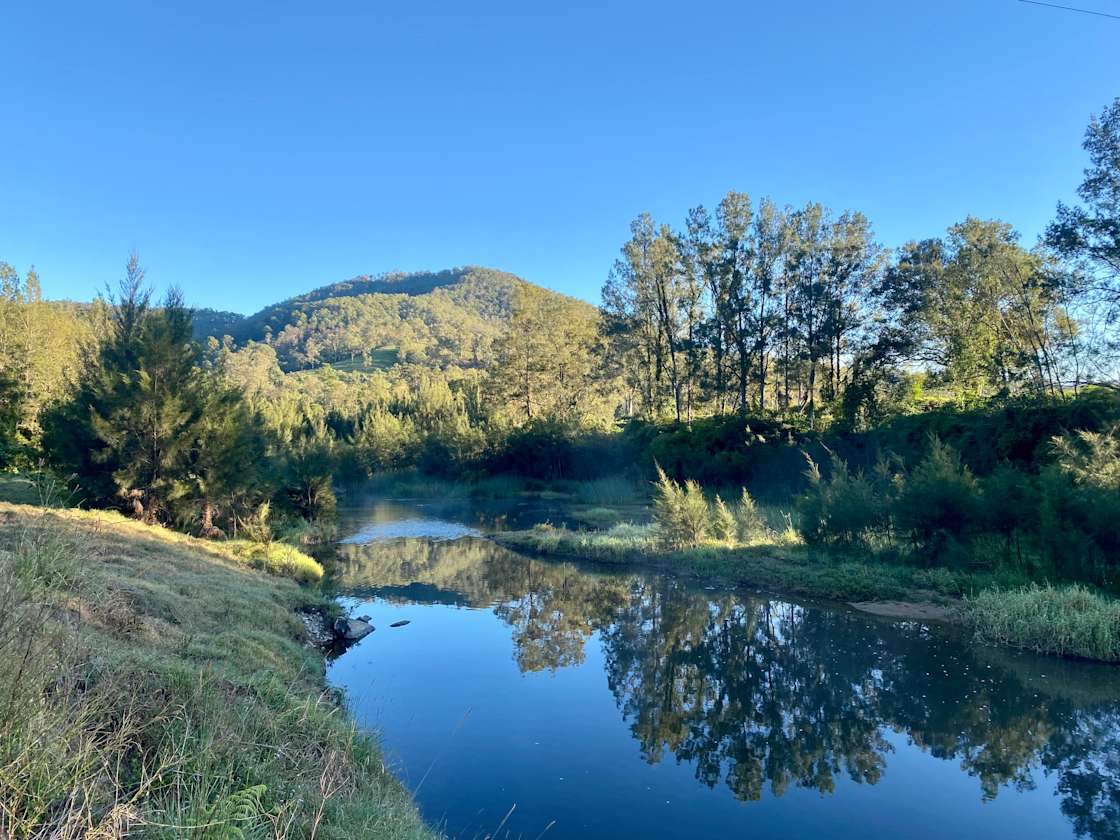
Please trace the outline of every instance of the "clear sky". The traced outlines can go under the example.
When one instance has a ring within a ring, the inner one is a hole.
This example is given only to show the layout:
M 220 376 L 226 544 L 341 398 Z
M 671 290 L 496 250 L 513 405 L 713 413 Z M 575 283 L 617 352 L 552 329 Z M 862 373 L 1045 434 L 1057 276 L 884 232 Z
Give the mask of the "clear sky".
M 594 301 L 633 217 L 643 211 L 678 226 L 691 205 L 714 205 L 729 188 L 795 205 L 811 200 L 867 213 L 884 245 L 936 234 L 968 214 L 1010 220 L 1032 244 L 1060 198 L 1071 199 L 1084 165 L 1080 142 L 1087 119 L 1120 94 L 1120 21 L 1003 0 L 820 2 L 445 2 L 64 2 L 1 0 L 0 260 L 38 268 L 48 296 L 86 299 L 120 275 L 129 250 L 136 248 L 155 285 L 179 284 L 191 304 L 248 312 L 281 298 L 359 274 L 477 264 L 503 269 L 550 287 Z M 1068 4 L 1120 14 L 1120 0 L 1068 0 Z

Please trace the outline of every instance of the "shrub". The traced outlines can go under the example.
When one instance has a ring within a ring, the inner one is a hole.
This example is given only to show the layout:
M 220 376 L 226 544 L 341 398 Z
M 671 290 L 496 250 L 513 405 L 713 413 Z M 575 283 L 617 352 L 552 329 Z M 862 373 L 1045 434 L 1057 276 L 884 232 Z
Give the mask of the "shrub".
M 712 507 L 711 518 L 712 533 L 717 540 L 729 544 L 734 544 L 737 540 L 739 531 L 737 518 L 730 508 L 717 493 Z
M 739 502 L 735 510 L 735 515 L 738 539 L 743 542 L 749 542 L 762 535 L 767 531 L 766 525 L 760 512 L 754 500 L 746 488 L 743 488 Z
M 1005 556 L 1010 559 L 1012 537 L 1018 532 L 1028 532 L 1038 528 L 1038 492 L 1032 476 L 1005 463 L 998 466 L 981 484 L 980 524 L 985 530 L 1003 537 L 1005 541 Z
M 877 533 L 884 532 L 887 526 L 885 490 L 878 491 L 874 484 L 861 474 L 852 475 L 845 462 L 833 454 L 831 461 L 831 471 L 827 480 L 822 476 L 818 465 L 806 454 L 808 465 L 809 490 L 798 500 L 802 521 L 802 532 L 807 542 L 814 544 L 851 544 L 866 541 Z
M 654 520 L 657 526 L 659 538 L 664 546 L 672 549 L 692 547 L 704 541 L 709 532 L 709 508 L 702 491 L 695 481 L 689 480 L 682 486 L 668 477 L 658 465 L 658 478 L 654 499 Z
M 312 558 L 293 546 L 279 542 L 262 543 L 245 540 L 228 540 L 219 544 L 223 549 L 235 558 L 249 566 L 272 574 L 291 578 L 301 583 L 315 583 L 322 579 L 324 572 L 322 566 Z
M 1083 432 L 1054 439 L 1056 463 L 1043 472 L 1040 481 L 1042 499 L 1039 518 L 1040 537 L 1044 548 L 1059 573 L 1065 576 L 1089 580 L 1102 585 L 1114 585 L 1120 551 L 1120 532 L 1115 523 L 1120 520 L 1120 430 L 1115 427 L 1104 433 Z
M 930 559 L 941 559 L 957 554 L 961 544 L 977 526 L 980 512 L 978 485 L 970 470 L 962 466 L 959 456 L 953 449 L 936 438 L 930 438 L 927 456 L 904 478 L 894 509 L 897 528 L 910 534 L 912 540 Z

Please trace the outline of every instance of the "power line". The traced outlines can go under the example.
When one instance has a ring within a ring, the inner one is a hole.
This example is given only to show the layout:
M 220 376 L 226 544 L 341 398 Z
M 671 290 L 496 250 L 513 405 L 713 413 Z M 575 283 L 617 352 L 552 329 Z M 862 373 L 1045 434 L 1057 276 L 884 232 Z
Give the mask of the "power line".
M 1120 20 L 1120 15 L 1111 14 L 1099 11 L 1077 8 L 1045 2 L 1041 2 L 1041 0 L 1018 0 L 1019 2 L 1085 14 L 1099 16 L 1116 20 Z

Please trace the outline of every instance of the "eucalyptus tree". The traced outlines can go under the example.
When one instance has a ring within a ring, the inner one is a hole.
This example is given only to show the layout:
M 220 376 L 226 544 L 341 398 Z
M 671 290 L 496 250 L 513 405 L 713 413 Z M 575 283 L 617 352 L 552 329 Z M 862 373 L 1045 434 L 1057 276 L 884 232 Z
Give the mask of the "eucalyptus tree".
M 795 296 L 794 313 L 802 346 L 801 353 L 805 362 L 805 382 L 799 385 L 799 403 L 806 409 L 810 428 L 815 426 L 817 402 L 817 379 L 821 356 L 829 351 L 825 327 L 829 309 L 827 293 L 828 271 L 828 246 L 831 224 L 830 213 L 820 203 L 811 203 L 793 214 L 792 274 L 795 282 L 794 292 Z
M 717 210 L 717 240 L 720 257 L 720 267 L 727 292 L 727 304 L 716 315 L 734 348 L 737 370 L 737 409 L 744 414 L 750 409 L 747 394 L 750 379 L 751 351 L 752 344 L 748 321 L 752 305 L 752 292 L 750 284 L 750 272 L 753 255 L 752 226 L 753 212 L 751 200 L 747 194 L 731 191 L 722 200 Z
M 789 255 L 790 236 L 788 214 L 779 208 L 769 199 L 762 199 L 753 223 L 753 243 L 749 274 L 751 282 L 753 307 L 743 307 L 743 332 L 750 335 L 756 360 L 754 365 L 759 409 L 766 410 L 767 373 L 772 337 L 778 324 L 778 314 L 775 308 L 778 278 Z
M 824 325 L 829 359 L 827 393 L 829 400 L 840 396 L 844 386 L 845 369 L 852 350 L 853 333 L 863 324 L 863 309 L 867 295 L 883 265 L 885 253 L 874 241 L 869 220 L 860 213 L 845 212 L 831 224 L 827 241 L 825 294 L 827 311 Z
M 1058 205 L 1056 218 L 1046 231 L 1045 242 L 1064 258 L 1074 261 L 1079 270 L 1072 288 L 1078 306 L 1099 330 L 1091 336 L 1094 350 L 1101 356 L 1098 378 L 1109 384 L 1120 384 L 1120 343 L 1117 339 L 1115 325 L 1120 316 L 1120 98 L 1116 98 L 1100 115 L 1092 118 L 1084 136 L 1083 147 L 1090 157 L 1078 194 L 1082 203 L 1078 206 Z

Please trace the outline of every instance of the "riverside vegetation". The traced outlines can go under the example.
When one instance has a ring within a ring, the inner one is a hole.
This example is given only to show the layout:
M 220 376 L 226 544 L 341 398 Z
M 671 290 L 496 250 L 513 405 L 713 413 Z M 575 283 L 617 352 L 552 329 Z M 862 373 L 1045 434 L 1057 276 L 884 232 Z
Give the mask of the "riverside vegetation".
M 309 556 L 271 567 L 278 577 L 248 567 L 257 562 L 213 543 L 104 513 L 0 504 L 0 807 L 0 835 L 7 837 L 109 838 L 122 836 L 215 838 L 282 837 L 430 837 L 406 793 L 386 769 L 374 744 L 357 732 L 325 688 L 321 655 L 307 647 L 297 609 L 320 606 L 320 597 L 287 579 L 322 571 Z
M 155 304 L 137 255 L 130 256 L 119 289 L 89 304 L 46 300 L 36 271 L 0 266 L 0 492 L 27 496 L 34 483 L 61 483 L 69 505 L 98 511 L 89 527 L 124 529 L 124 518 L 192 541 L 162 540 L 161 551 L 193 568 L 202 562 L 263 568 L 312 583 L 318 573 L 297 548 L 332 538 L 338 486 L 406 471 L 462 493 L 566 493 L 586 499 L 584 530 L 545 527 L 504 538 L 533 548 L 600 559 L 643 559 L 711 575 L 846 599 L 962 595 L 978 639 L 1116 661 L 1120 488 L 1120 111 L 1119 99 L 1091 120 L 1083 141 L 1089 164 L 1075 205 L 1059 204 L 1053 224 L 1033 249 L 1006 222 L 968 217 L 940 236 L 887 250 L 876 242 L 870 219 L 811 203 L 797 209 L 730 191 L 712 212 L 697 206 L 678 228 L 639 216 L 595 307 L 483 267 L 354 278 L 272 306 L 251 317 L 189 308 L 176 290 Z M 155 801 L 145 823 L 210 825 L 200 807 L 305 819 L 308 797 L 281 816 L 290 789 L 232 755 L 229 785 L 190 793 L 200 776 L 163 774 L 164 746 L 189 747 L 207 731 L 182 714 L 217 669 L 235 681 L 221 691 L 259 705 L 260 726 L 286 727 L 299 717 L 284 697 L 259 688 L 210 616 L 193 635 L 176 599 L 207 582 L 184 578 L 178 589 L 158 577 L 178 575 L 170 558 L 147 586 L 167 589 L 148 604 L 183 649 L 155 655 L 142 636 L 121 636 L 106 649 L 164 663 L 167 681 L 153 691 L 172 705 L 145 710 L 171 741 L 122 749 L 114 772 Z M 130 723 L 128 692 L 89 694 L 69 665 L 39 679 L 18 670 L 19 710 L 104 699 L 118 726 Z M 31 791 L 12 820 L 101 820 L 132 801 L 99 797 L 107 780 L 96 775 L 70 804 Z M 63 720 L 46 716 L 14 722 L 16 756 L 41 762 L 63 747 Z M 29 587 L 10 594 L 29 609 L 59 608 L 77 577 L 29 572 Z M 616 502 L 656 479 L 655 524 L 631 524 Z M 301 595 L 249 567 L 234 576 L 259 597 L 291 607 Z M 279 669 L 306 693 L 305 654 L 282 635 L 259 643 L 295 657 Z M 262 613 L 234 609 L 223 595 L 230 622 L 250 637 Z M 327 735 L 301 757 L 346 753 Z M 35 567 L 15 546 L 4 561 Z M 129 566 L 107 563 L 109 578 Z

